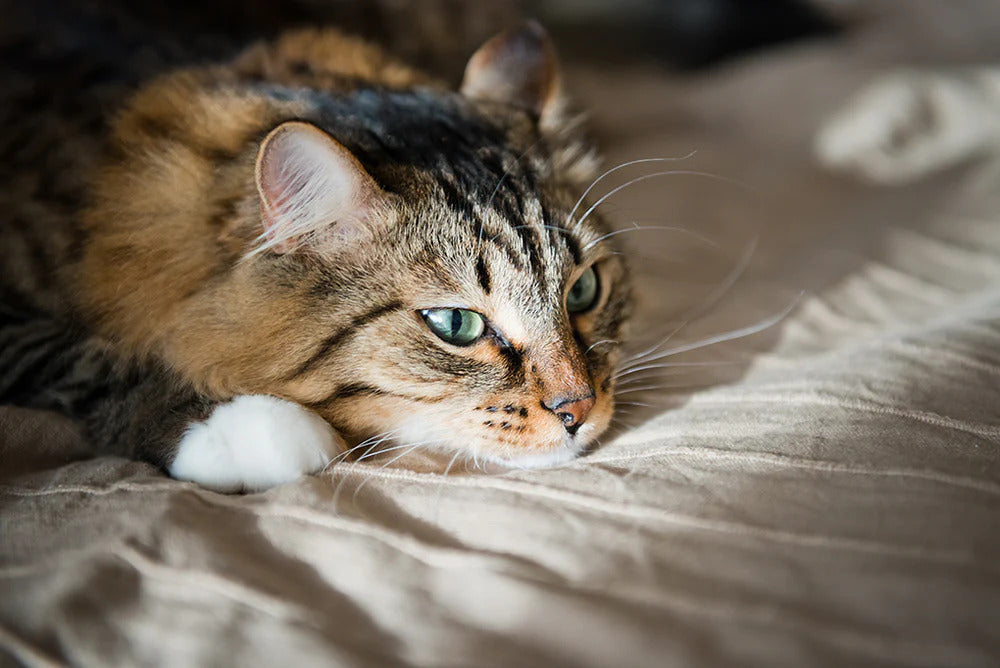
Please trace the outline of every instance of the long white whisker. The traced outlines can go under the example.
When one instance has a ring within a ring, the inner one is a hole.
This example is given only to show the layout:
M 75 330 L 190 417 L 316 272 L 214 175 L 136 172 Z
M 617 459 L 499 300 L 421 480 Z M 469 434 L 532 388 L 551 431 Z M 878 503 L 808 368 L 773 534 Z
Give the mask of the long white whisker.
M 390 452 L 405 448 L 410 447 L 414 444 L 407 443 L 377 450 L 373 452 L 364 454 L 355 461 L 358 462 Z
M 593 205 L 592 204 L 578 221 L 570 223 L 571 227 L 576 228 L 580 226 L 594 210 L 610 197 L 624 189 L 650 179 L 666 176 L 684 175 L 689 176 L 698 176 L 727 183 L 733 185 L 750 190 L 748 186 L 732 179 L 704 172 L 689 170 L 668 170 L 645 175 L 635 178 L 613 189 L 601 197 Z
M 408 444 L 406 450 L 382 465 L 376 468 L 375 471 L 383 470 L 398 460 L 406 456 L 412 452 L 433 441 L 425 441 L 414 444 Z M 359 484 L 352 495 L 352 503 L 356 505 L 356 500 L 359 493 L 363 488 L 372 478 L 373 471 Z
M 488 210 L 502 185 L 510 174 L 513 167 L 506 169 L 492 192 L 484 210 Z M 540 136 L 536 141 L 531 144 L 527 149 L 517 157 L 514 166 L 519 165 L 521 161 L 530 151 L 543 140 Z M 477 252 L 481 248 L 482 236 L 485 224 L 480 225 L 477 243 Z
M 533 229 L 537 227 L 562 233 L 568 235 L 574 234 L 573 232 L 564 228 L 553 225 L 544 224 L 538 225 L 532 225 L 524 224 L 511 227 L 510 229 L 515 231 L 519 229 Z
M 372 473 L 386 468 L 405 456 L 423 446 L 436 442 L 437 441 L 432 439 L 405 445 L 406 449 L 400 454 L 394 457 L 369 473 L 356 489 L 352 495 L 352 503 L 356 502 L 357 496 L 366 483 L 372 479 Z M 355 470 L 351 470 L 344 476 L 335 490 L 332 502 L 334 507 L 337 507 L 341 490 L 343 485 L 347 478 Z M 361 473 L 369 466 L 366 464 L 359 468 Z
M 606 339 L 600 340 L 592 344 L 585 350 L 584 355 L 588 354 L 591 350 L 599 345 L 604 344 L 617 344 L 621 342 L 617 340 Z
M 654 162 L 669 162 L 682 161 L 693 157 L 697 151 L 693 151 L 682 157 L 676 157 L 646 158 L 629 161 L 618 165 L 609 169 L 595 179 L 579 198 L 567 218 L 568 221 L 572 221 L 574 215 L 587 196 L 598 183 L 611 174 L 633 165 Z
M 440 502 L 442 493 L 444 488 L 444 484 L 440 484 L 437 492 L 434 506 L 435 508 L 435 516 L 436 518 L 440 510 Z M 452 467 L 457 460 L 462 454 L 462 450 L 458 450 L 445 469 L 444 473 L 442 474 L 442 478 L 446 478 Z
M 687 325 L 694 321 L 717 304 L 732 288 L 748 267 L 756 248 L 759 238 L 755 236 L 744 248 L 735 267 L 698 307 L 688 312 L 682 322 L 664 339 L 650 348 L 627 359 L 627 363 L 648 361 L 644 359 L 656 351 L 668 342 Z
M 324 471 L 336 463 L 347 458 L 352 453 L 362 448 L 370 445 L 374 442 L 376 445 L 388 439 L 399 429 L 381 433 L 368 438 L 356 445 L 332 457 L 325 466 Z
M 648 385 L 629 388 L 615 392 L 616 397 L 621 395 L 645 391 L 668 389 L 674 389 L 691 388 L 706 387 L 707 383 L 698 384 L 686 383 L 665 383 L 667 384 Z
M 731 365 L 737 362 L 719 361 L 714 362 L 675 362 L 627 367 L 623 368 L 619 373 L 612 376 L 616 380 L 635 373 L 648 370 L 689 367 L 711 367 Z
M 713 247 L 718 248 L 718 244 L 706 237 L 685 228 L 674 226 L 641 226 L 633 220 L 633 227 L 624 228 L 607 233 L 596 239 L 586 244 L 582 249 L 584 252 L 601 242 L 609 238 L 622 234 L 630 232 L 655 230 L 666 231 L 672 231 L 684 234 Z
M 753 325 L 729 331 L 704 339 L 672 348 L 661 352 L 645 361 L 652 362 L 670 356 L 720 343 L 747 337 L 765 330 L 783 320 L 794 308 L 799 302 L 804 293 L 800 293 L 789 305 L 779 313 Z

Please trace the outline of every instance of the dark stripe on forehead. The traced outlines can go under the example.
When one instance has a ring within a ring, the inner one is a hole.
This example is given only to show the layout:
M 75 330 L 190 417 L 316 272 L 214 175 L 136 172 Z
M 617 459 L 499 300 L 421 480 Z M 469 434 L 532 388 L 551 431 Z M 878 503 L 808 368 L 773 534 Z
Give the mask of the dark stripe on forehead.
M 571 231 L 567 231 L 560 233 L 553 230 L 553 233 L 559 236 L 572 257 L 574 264 L 578 265 L 581 264 L 582 256 L 582 251 L 579 243 Z
M 467 195 L 462 192 L 460 188 L 453 180 L 442 175 L 438 175 L 437 182 L 443 194 L 449 208 L 455 213 L 460 215 L 481 228 L 482 226 L 482 220 L 476 213 L 473 208 L 472 204 Z
M 477 243 L 482 242 L 489 243 L 506 256 L 513 266 L 521 270 L 526 266 L 517 251 L 504 243 L 502 239 L 486 230 L 483 220 L 475 211 L 470 201 L 452 181 L 439 176 L 437 182 L 442 191 L 448 206 L 455 215 L 460 216 L 471 223 L 470 227 L 473 238 Z
M 575 265 L 581 264 L 582 254 L 580 245 L 573 232 L 565 228 L 555 224 L 548 209 L 543 207 L 543 223 L 548 231 L 550 240 L 554 246 L 558 245 L 564 247 L 569 253 Z
M 536 282 L 539 286 L 544 287 L 547 283 L 544 270 L 541 259 L 541 245 L 539 237 L 535 232 L 535 230 L 523 224 L 516 224 L 513 228 L 521 240 L 523 249 L 528 258 L 530 267 Z
M 355 334 L 360 328 L 385 315 L 403 308 L 402 301 L 392 301 L 371 310 L 356 317 L 346 326 L 325 339 L 311 356 L 303 362 L 290 374 L 284 380 L 291 380 L 313 369 L 329 356 L 342 344 Z
M 477 276 L 480 284 L 484 292 L 488 295 L 491 291 L 491 278 L 487 266 L 481 254 L 477 259 L 476 266 Z

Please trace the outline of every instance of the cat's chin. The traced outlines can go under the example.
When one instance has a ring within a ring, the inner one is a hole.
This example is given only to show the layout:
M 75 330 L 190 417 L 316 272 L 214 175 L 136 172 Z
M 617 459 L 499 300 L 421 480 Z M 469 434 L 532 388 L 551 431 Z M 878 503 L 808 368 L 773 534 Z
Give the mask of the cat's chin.
M 583 450 L 561 448 L 548 453 L 525 455 L 512 458 L 487 457 L 488 461 L 509 469 L 543 469 L 556 467 L 569 462 L 579 457 Z
M 540 469 L 556 467 L 567 463 L 579 457 L 586 449 L 584 444 L 567 438 L 563 444 L 547 452 L 535 452 L 528 454 L 513 456 L 499 456 L 480 453 L 479 458 L 506 469 Z

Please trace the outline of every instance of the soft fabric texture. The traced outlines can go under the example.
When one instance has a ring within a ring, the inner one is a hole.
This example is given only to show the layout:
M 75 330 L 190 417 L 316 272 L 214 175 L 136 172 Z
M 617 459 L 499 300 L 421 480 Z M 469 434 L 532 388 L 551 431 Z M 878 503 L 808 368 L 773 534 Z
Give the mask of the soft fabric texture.
M 739 183 L 678 174 L 650 179 L 607 200 L 606 211 L 623 226 L 682 227 L 713 242 L 665 229 L 629 232 L 647 324 L 636 328 L 651 344 L 685 322 L 663 350 L 764 321 L 799 300 L 791 315 L 758 335 L 658 360 L 719 365 L 673 367 L 643 385 L 675 385 L 661 393 L 622 393 L 624 424 L 596 453 L 557 469 L 486 475 L 458 468 L 447 475 L 353 463 L 257 495 L 225 496 L 166 478 L 147 465 L 114 458 L 86 459 L 70 425 L 51 416 L 8 408 L 0 412 L 0 657 L 13 663 L 99 665 L 706 665 L 996 665 L 1000 649 L 1000 169 L 983 160 L 901 189 L 865 187 L 815 168 L 809 146 L 824 117 L 875 73 L 902 63 L 951 64 L 1000 61 L 1000 11 L 991 2 L 876 2 L 851 37 L 772 52 L 695 79 L 675 79 L 654 68 L 572 70 L 568 86 L 591 109 L 611 164 L 641 157 L 695 155 L 676 164 L 628 172 L 594 190 L 600 194 L 632 177 L 661 170 L 705 171 Z

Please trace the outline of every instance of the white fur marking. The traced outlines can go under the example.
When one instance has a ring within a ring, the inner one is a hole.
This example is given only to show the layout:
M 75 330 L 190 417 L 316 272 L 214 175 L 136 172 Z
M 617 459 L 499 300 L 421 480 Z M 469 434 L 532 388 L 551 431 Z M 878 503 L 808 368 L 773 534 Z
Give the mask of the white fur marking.
M 192 425 L 182 438 L 175 458 L 169 469 L 170 476 L 178 479 L 196 482 L 207 488 L 222 492 L 261 490 L 296 479 L 303 475 L 322 470 L 334 455 L 345 448 L 345 444 L 329 424 L 313 412 L 295 403 L 268 396 L 249 395 L 237 397 L 230 402 L 217 407 L 206 421 Z

